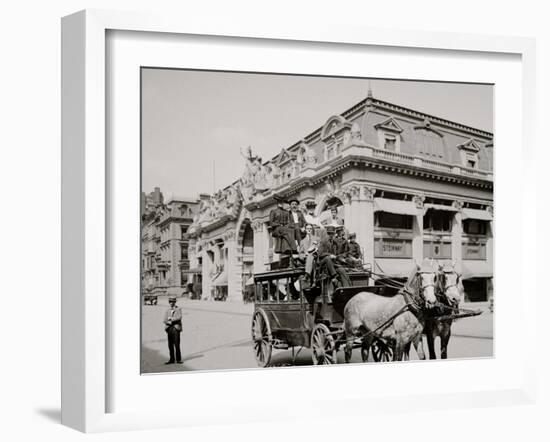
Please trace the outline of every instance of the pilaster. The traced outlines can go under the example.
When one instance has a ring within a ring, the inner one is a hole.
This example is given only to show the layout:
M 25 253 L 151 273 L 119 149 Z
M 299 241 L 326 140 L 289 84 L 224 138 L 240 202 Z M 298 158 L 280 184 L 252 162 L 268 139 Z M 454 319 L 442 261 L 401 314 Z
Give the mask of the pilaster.
M 413 229 L 412 252 L 413 260 L 418 263 L 421 263 L 423 260 L 423 255 L 424 241 L 423 234 L 424 204 L 425 196 L 421 194 L 413 196 L 413 201 L 418 209 L 420 209 L 418 214 L 415 216 L 413 216 Z
M 463 201 L 453 201 L 453 206 L 458 210 L 455 214 L 453 219 L 452 230 L 451 243 L 452 251 L 451 253 L 452 259 L 455 264 L 455 269 L 458 273 L 462 273 L 462 237 L 463 233 L 462 218 L 462 213 Z
M 363 185 L 351 185 L 343 189 L 344 199 L 344 209 L 347 231 L 356 233 L 358 243 L 362 249 L 364 263 L 374 264 L 374 197 L 375 189 L 371 187 Z
M 238 249 L 234 231 L 230 231 L 225 234 L 224 237 L 225 248 L 227 249 L 227 260 L 225 264 L 225 268 L 227 272 L 228 284 L 228 292 L 227 301 L 232 302 L 242 302 L 242 257 L 240 252 Z
M 268 250 L 269 244 L 266 240 L 266 236 L 265 232 L 266 228 L 265 223 L 258 221 L 254 221 L 252 224 L 254 235 L 254 260 L 253 269 L 254 273 L 260 273 L 266 271 L 266 264 L 268 260 Z
M 204 246 L 201 252 L 202 262 L 202 300 L 210 300 L 212 296 L 211 291 L 211 280 L 212 276 L 213 264 L 209 256 L 205 247 Z

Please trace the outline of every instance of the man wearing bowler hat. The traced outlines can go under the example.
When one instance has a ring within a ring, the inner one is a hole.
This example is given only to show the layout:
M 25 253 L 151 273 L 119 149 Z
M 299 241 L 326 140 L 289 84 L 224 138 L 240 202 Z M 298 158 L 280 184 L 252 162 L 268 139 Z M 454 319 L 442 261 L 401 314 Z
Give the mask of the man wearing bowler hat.
M 165 330 L 167 334 L 170 359 L 164 364 L 182 363 L 180 344 L 180 336 L 182 329 L 182 315 L 181 308 L 176 305 L 176 297 L 169 297 L 169 308 L 165 313 L 164 320 Z

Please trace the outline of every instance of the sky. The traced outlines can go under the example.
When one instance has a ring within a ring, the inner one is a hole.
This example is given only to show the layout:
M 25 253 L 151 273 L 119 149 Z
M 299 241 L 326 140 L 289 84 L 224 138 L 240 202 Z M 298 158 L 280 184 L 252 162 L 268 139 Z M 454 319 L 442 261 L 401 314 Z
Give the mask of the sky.
M 166 199 L 172 196 L 195 198 L 201 193 L 211 193 L 230 184 L 240 177 L 244 168 L 244 161 L 239 151 L 251 146 L 253 153 L 266 161 L 323 125 L 329 117 L 343 112 L 366 97 L 370 85 L 374 97 L 392 103 L 487 131 L 493 132 L 493 89 L 492 85 L 304 76 L 155 69 L 143 68 L 142 73 L 142 190 L 148 193 L 159 186 Z

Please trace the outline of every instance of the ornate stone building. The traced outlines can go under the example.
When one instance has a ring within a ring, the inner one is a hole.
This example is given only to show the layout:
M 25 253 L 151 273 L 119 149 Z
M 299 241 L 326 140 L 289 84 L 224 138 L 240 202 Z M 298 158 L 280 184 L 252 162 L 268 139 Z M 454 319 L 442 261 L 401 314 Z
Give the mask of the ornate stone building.
M 245 165 L 241 179 L 210 197 L 202 196 L 199 210 L 190 229 L 192 240 L 190 251 L 191 266 L 202 272 L 203 298 L 223 296 L 230 300 L 241 300 L 244 287 L 253 272 L 265 271 L 277 256 L 272 253 L 272 240 L 268 232 L 269 213 L 275 206 L 274 195 L 298 198 L 303 209 L 322 219 L 328 215 L 328 207 L 336 205 L 348 231 L 355 232 L 366 262 L 377 272 L 401 278 L 409 273 L 414 261 L 420 262 L 426 257 L 441 261 L 454 261 L 458 270 L 463 274 L 466 297 L 470 300 L 486 300 L 492 290 L 493 260 L 493 137 L 491 133 L 376 99 L 370 92 L 366 98 L 341 114 L 330 117 L 323 125 L 268 161 L 255 156 L 250 148 L 244 153 Z
M 199 205 L 198 201 L 189 199 L 172 197 L 164 205 L 162 194 L 158 188 L 146 197 L 153 195 L 155 198 L 144 198 L 148 205 L 143 209 L 142 220 L 142 260 L 141 264 L 142 288 L 143 292 L 159 295 L 181 295 L 187 288 L 188 282 L 193 282 L 189 258 L 189 240 L 187 232 Z

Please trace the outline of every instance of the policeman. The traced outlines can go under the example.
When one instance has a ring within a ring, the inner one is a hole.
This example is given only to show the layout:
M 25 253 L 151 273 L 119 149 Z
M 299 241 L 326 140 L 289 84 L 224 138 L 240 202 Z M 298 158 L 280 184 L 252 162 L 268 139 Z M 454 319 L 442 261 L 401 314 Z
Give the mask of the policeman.
M 165 330 L 167 334 L 170 359 L 164 364 L 173 364 L 177 362 L 178 364 L 182 363 L 180 344 L 180 336 L 182 329 L 182 313 L 181 308 L 176 305 L 176 297 L 169 297 L 169 308 L 165 313 L 164 320 Z

